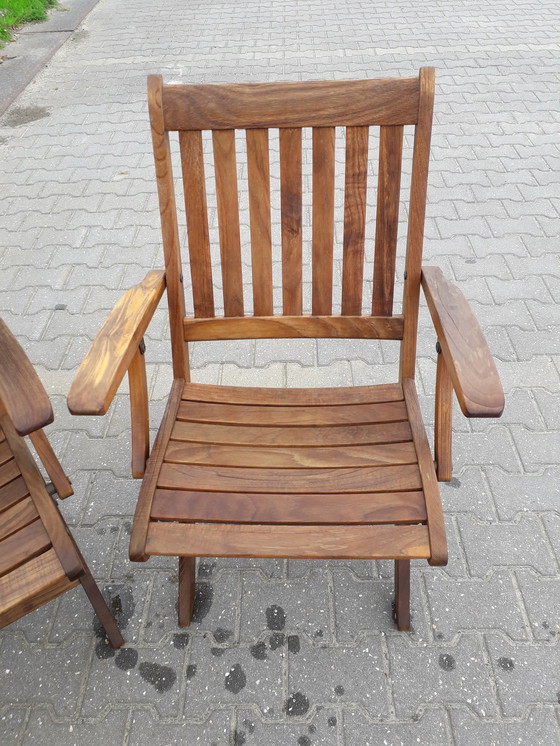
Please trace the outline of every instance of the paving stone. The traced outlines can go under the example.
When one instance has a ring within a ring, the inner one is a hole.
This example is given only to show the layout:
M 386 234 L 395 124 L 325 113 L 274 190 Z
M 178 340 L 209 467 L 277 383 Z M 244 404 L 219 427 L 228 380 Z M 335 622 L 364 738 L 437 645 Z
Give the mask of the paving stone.
M 2 660 L 2 668 L 0 672 L 0 691 L 4 692 L 2 704 L 20 705 L 49 704 L 57 717 L 74 717 L 81 698 L 81 692 L 91 650 L 91 642 L 88 637 L 76 636 L 68 645 L 58 646 L 35 646 L 24 644 L 20 636 L 13 634 L 4 634 L 0 641 L 0 653 Z M 33 679 L 34 687 L 29 687 L 29 676 Z
M 185 632 L 190 636 L 202 634 L 210 639 L 220 638 L 213 643 L 223 642 L 232 645 L 238 638 L 237 609 L 240 601 L 241 583 L 239 573 L 234 570 L 223 570 L 210 578 L 198 577 L 195 595 L 195 605 L 191 624 L 187 630 L 178 626 L 177 615 L 178 593 L 177 558 L 166 558 L 173 569 L 167 572 L 152 573 L 154 579 L 147 616 L 144 622 L 143 642 L 158 644 L 170 634 L 175 635 Z
M 514 640 L 528 640 L 528 633 L 520 604 L 519 594 L 511 573 L 497 570 L 490 578 L 482 580 L 453 580 L 438 572 L 424 573 L 424 580 L 428 596 L 429 606 L 435 637 L 439 640 L 451 640 L 456 633 L 478 630 L 500 629 Z
M 501 469 L 489 465 L 486 470 L 499 517 L 501 520 L 508 521 L 515 519 L 518 513 L 530 513 L 534 511 L 556 510 L 558 506 L 558 487 L 560 476 L 560 467 L 556 466 L 546 467 L 541 473 L 521 474 L 504 474 Z
M 238 646 L 220 649 L 220 653 L 216 654 L 215 641 L 213 637 L 197 637 L 192 640 L 189 661 L 191 677 L 186 684 L 186 697 L 184 715 L 188 718 L 205 718 L 216 706 L 244 708 L 255 706 L 266 720 L 276 719 L 281 715 L 285 701 L 283 693 L 283 660 L 287 653 L 287 647 L 281 645 L 274 650 L 269 650 L 266 657 L 260 656 L 256 657 L 249 647 Z
M 3 709 L 0 719 L 0 737 L 2 743 L 11 744 L 15 744 L 21 742 L 21 738 L 25 729 L 27 716 L 27 711 L 23 708 L 8 708 Z
M 274 363 L 264 368 L 241 368 L 236 365 L 227 363 L 222 365 L 221 374 L 221 382 L 223 385 L 240 386 L 251 386 L 273 388 L 282 388 L 285 383 L 285 364 L 281 363 Z
M 262 721 L 254 711 L 241 709 L 237 714 L 233 736 L 233 743 L 248 746 L 255 746 L 265 743 L 271 746 L 283 746 L 287 744 L 298 744 L 302 746 L 312 746 L 312 744 L 324 744 L 324 746 L 335 746 L 339 743 L 336 710 L 325 708 L 319 712 L 310 720 L 303 722 L 292 723 L 289 715 L 285 714 L 283 720 L 279 722 L 272 722 Z
M 286 375 L 287 387 L 324 387 L 349 386 L 353 384 L 350 363 L 339 361 L 326 366 L 316 367 L 304 367 L 298 363 L 286 363 Z
M 255 643 L 259 639 L 265 646 L 274 644 L 279 633 L 283 637 L 305 635 L 319 642 L 332 642 L 331 598 L 328 575 L 324 571 L 312 570 L 305 577 L 296 579 L 264 582 L 262 578 L 254 573 L 243 573 L 240 627 L 240 641 Z
M 442 746 L 451 743 L 450 729 L 448 725 L 445 711 L 441 708 L 435 708 L 424 711 L 423 715 L 411 722 L 376 722 L 366 718 L 362 712 L 349 707 L 343 711 L 343 732 L 346 744 L 360 744 L 360 746 L 377 746 L 383 744 L 389 744 L 397 746 L 415 746 L 419 744 L 431 744 L 435 746 Z
M 407 719 L 415 716 L 420 708 L 440 704 L 465 706 L 483 718 L 497 716 L 497 708 L 482 642 L 479 636 L 474 634 L 463 634 L 455 644 L 441 644 L 429 647 L 413 645 L 403 636 L 393 637 L 387 639 L 396 716 Z M 409 654 L 414 649 L 414 656 Z
M 558 672 L 560 664 L 560 647 L 556 644 L 552 645 L 544 643 L 532 644 L 514 643 L 496 634 L 487 634 L 488 651 L 494 674 L 501 709 L 505 717 L 525 718 L 527 707 L 536 704 L 558 704 Z
M 542 467 L 555 462 L 560 454 L 560 431 L 536 432 L 517 426 L 511 426 L 511 433 L 519 453 L 521 460 L 526 471 L 536 471 L 542 469 Z
M 516 523 L 496 523 L 492 524 L 480 523 L 471 516 L 464 514 L 458 516 L 457 520 L 459 524 L 470 573 L 476 577 L 483 577 L 494 568 L 501 567 L 525 566 L 531 567 L 543 575 L 554 575 L 557 571 L 557 566 L 540 520 L 536 515 L 522 515 Z
M 148 742 L 155 744 L 165 744 L 169 746 L 183 746 L 183 744 L 199 744 L 203 746 L 229 746 L 231 742 L 231 723 L 232 715 L 230 711 L 217 709 L 202 723 L 191 722 L 183 718 L 177 722 L 167 722 L 160 719 L 153 713 L 146 709 L 135 709 L 132 715 L 130 733 L 128 739 L 129 746 L 142 746 Z
M 383 646 L 381 634 L 367 633 L 361 637 L 356 645 L 331 647 L 325 644 L 317 646 L 311 645 L 306 638 L 301 638 L 299 652 L 289 653 L 288 684 L 288 698 L 285 709 L 289 717 L 303 717 L 316 706 L 333 707 L 337 705 L 359 705 L 372 717 L 378 718 L 387 717 L 389 713 L 389 693 L 387 689 Z M 319 678 L 315 673 L 319 670 L 323 672 Z
M 55 722 L 44 709 L 33 708 L 27 725 L 22 743 L 26 746 L 43 746 L 51 743 L 60 746 L 95 746 L 100 743 L 119 743 L 123 742 L 127 728 L 128 713 L 127 709 L 113 710 L 90 722 L 78 721 Z
M 187 652 L 185 648 L 168 643 L 157 647 L 138 647 L 122 649 L 116 652 L 101 642 L 96 647 L 85 688 L 83 701 L 80 713 L 82 717 L 92 717 L 117 700 L 121 706 L 151 705 L 160 716 L 171 717 L 178 716 L 182 709 L 185 685 Z M 125 650 L 134 650 L 135 654 L 126 654 Z
M 537 639 L 543 641 L 556 641 L 560 633 L 560 622 L 558 618 L 558 598 L 560 598 L 560 577 L 546 578 L 529 569 L 519 568 L 515 572 L 530 623 L 533 636 Z
M 387 580 L 365 580 L 356 578 L 350 571 L 342 569 L 332 572 L 334 597 L 335 627 L 337 640 L 342 642 L 355 641 L 358 636 L 366 632 L 393 630 L 395 625 L 393 618 L 394 586 L 393 576 Z M 413 640 L 418 641 L 431 639 L 431 631 L 422 590 L 422 572 L 413 572 L 411 578 L 411 627 L 408 634 Z
M 239 367 L 248 368 L 253 364 L 254 352 L 254 343 L 250 340 L 233 340 L 235 341 L 211 342 L 195 342 L 190 345 L 191 362 L 192 366 L 197 368 L 212 363 L 234 363 Z

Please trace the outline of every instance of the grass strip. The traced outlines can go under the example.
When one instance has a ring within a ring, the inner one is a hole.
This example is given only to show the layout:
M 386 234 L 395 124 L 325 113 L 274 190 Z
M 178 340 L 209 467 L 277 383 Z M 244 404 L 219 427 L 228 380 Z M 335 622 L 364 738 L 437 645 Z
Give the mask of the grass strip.
M 9 41 L 15 28 L 27 22 L 40 21 L 45 19 L 47 9 L 56 5 L 57 0 L 0 0 L 0 46 L 2 41 Z

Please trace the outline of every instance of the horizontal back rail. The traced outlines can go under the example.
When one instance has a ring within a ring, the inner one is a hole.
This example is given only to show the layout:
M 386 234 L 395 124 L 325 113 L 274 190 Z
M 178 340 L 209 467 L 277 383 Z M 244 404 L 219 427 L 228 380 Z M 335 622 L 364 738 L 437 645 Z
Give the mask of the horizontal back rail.
M 418 114 L 419 78 L 396 79 L 359 80 L 295 83 L 262 83 L 219 85 L 164 85 L 162 90 L 165 130 L 213 130 L 242 128 L 299 127 L 327 127 L 340 126 L 416 124 Z

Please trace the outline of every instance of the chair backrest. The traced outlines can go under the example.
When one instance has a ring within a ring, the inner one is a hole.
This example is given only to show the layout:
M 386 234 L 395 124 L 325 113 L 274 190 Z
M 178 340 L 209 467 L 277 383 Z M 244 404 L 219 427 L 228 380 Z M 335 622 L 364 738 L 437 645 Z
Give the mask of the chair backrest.
M 149 105 L 163 235 L 175 378 L 189 375 L 185 341 L 277 337 L 352 337 L 401 340 L 401 378 L 414 376 L 418 305 L 435 71 L 422 67 L 418 78 L 352 81 L 216 85 L 164 85 L 161 76 L 148 77 Z M 403 148 L 403 126 L 414 125 L 414 135 L 402 312 L 394 314 L 393 303 Z M 169 132 L 178 131 L 192 289 L 193 316 L 186 319 L 180 239 Z M 379 127 L 379 156 L 377 190 L 374 250 L 366 254 L 366 204 L 368 197 L 370 127 Z M 335 141 L 337 128 L 344 128 L 345 154 L 342 247 L 335 252 Z M 304 190 L 302 142 L 309 127 L 312 131 L 310 284 L 305 282 L 307 244 L 303 227 L 309 200 Z M 208 187 L 215 191 L 219 252 L 214 261 L 210 227 L 215 216 L 209 213 Z M 220 268 L 223 293 L 223 315 L 217 315 L 212 263 Z M 365 261 L 373 262 L 372 298 L 362 298 Z M 333 276 L 341 256 L 340 302 L 333 303 Z M 247 314 L 243 286 L 249 279 L 252 285 L 252 313 Z M 278 141 L 279 168 L 271 169 L 271 151 Z M 240 152 L 243 177 L 248 183 L 246 195 L 239 190 Z M 241 237 L 248 222 L 250 251 L 245 251 Z M 281 303 L 274 307 L 274 283 L 281 284 Z M 204 131 L 211 131 L 211 155 L 205 151 Z M 279 193 L 279 220 L 270 196 Z M 240 219 L 240 205 L 248 204 L 248 220 Z M 278 189 L 271 189 L 271 171 L 276 173 Z M 273 215 L 280 227 L 275 247 Z M 246 130 L 244 143 L 235 131 Z M 304 294 L 309 284 L 311 297 L 308 303 Z M 272 130 L 278 130 L 277 140 L 272 140 Z M 273 278 L 276 263 L 282 268 Z

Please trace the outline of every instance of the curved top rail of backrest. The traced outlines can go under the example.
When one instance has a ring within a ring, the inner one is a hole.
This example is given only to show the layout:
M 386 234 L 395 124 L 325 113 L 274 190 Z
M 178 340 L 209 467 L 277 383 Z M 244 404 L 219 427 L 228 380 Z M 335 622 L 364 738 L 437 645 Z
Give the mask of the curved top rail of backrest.
M 420 86 L 418 78 L 391 79 L 267 83 L 200 85 L 162 85 L 162 103 L 165 131 L 240 129 L 261 128 L 402 125 L 417 124 Z

